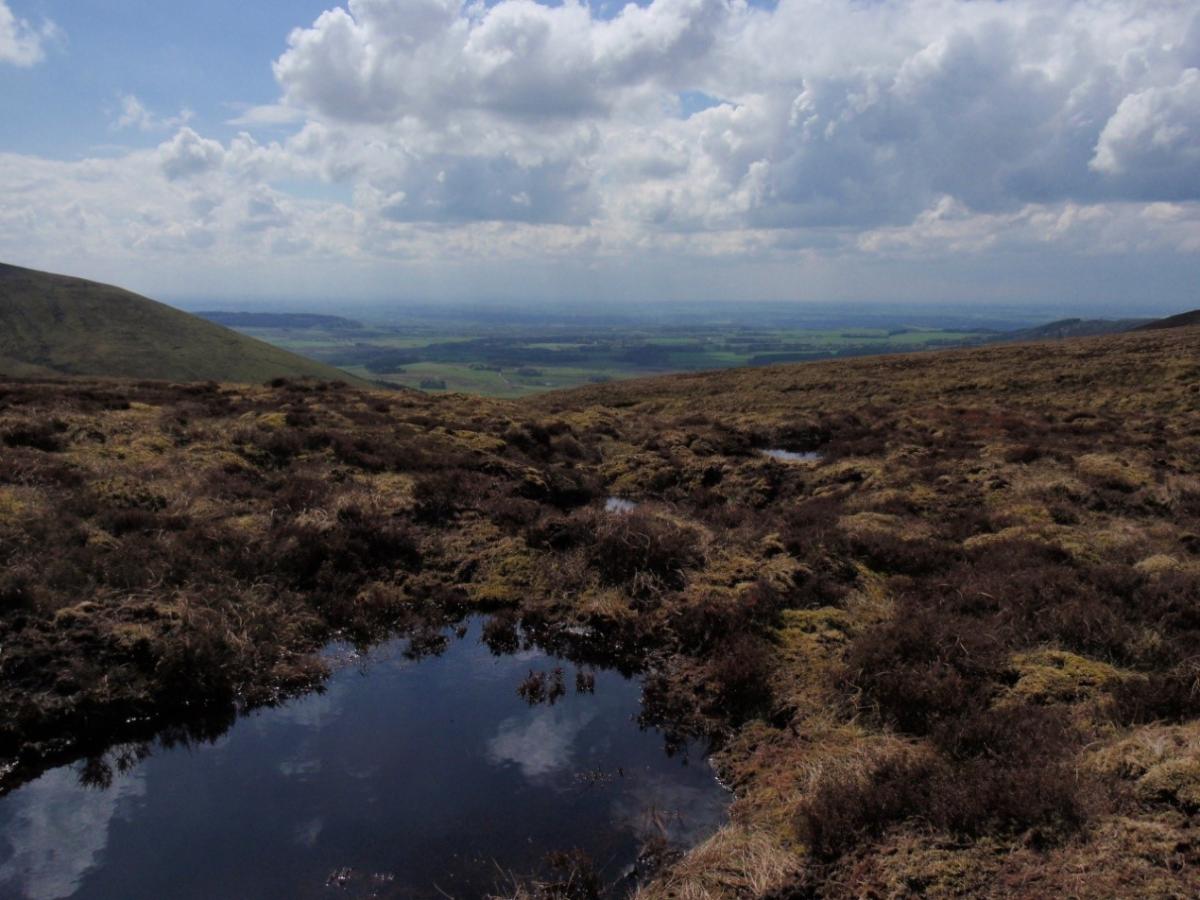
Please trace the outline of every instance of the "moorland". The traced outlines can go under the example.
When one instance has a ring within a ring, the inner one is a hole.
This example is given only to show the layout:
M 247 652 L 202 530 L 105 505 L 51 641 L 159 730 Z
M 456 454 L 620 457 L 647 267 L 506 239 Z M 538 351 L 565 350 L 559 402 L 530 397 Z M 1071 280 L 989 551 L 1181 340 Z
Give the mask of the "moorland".
M 333 634 L 366 644 L 399 630 L 437 650 L 437 627 L 479 613 L 498 650 L 529 639 L 576 659 L 603 658 L 643 677 L 645 720 L 679 737 L 705 736 L 735 797 L 727 826 L 639 889 L 648 898 L 928 896 L 1192 897 L 1200 892 L 1195 821 L 1200 802 L 1200 328 L 1179 328 L 1064 341 L 761 367 L 596 384 L 521 400 L 369 390 L 323 381 L 281 378 L 260 386 L 29 377 L 0 384 L 0 784 L 6 791 L 51 764 L 173 729 L 185 737 L 248 708 L 321 683 L 320 648 Z M 638 503 L 631 512 L 605 512 L 612 495 Z M 789 461 L 765 455 L 770 448 L 813 454 Z

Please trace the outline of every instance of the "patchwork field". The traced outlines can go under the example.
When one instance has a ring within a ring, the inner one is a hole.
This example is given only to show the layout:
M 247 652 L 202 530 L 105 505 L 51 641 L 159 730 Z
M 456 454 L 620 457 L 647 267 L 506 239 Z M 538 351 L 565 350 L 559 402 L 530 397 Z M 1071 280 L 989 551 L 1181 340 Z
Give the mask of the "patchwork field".
M 342 319 L 312 322 L 297 316 L 304 327 L 293 327 L 287 315 L 232 318 L 212 313 L 219 320 L 249 336 L 342 369 L 363 378 L 431 392 L 459 392 L 503 398 L 516 398 L 571 387 L 670 372 L 707 370 L 972 345 L 996 338 L 995 331 L 907 326 L 887 328 L 813 328 L 736 325 L 658 326 L 642 323 L 582 329 L 549 322 L 519 327 L 489 323 L 431 321 L 416 319 L 396 326 L 367 325 Z

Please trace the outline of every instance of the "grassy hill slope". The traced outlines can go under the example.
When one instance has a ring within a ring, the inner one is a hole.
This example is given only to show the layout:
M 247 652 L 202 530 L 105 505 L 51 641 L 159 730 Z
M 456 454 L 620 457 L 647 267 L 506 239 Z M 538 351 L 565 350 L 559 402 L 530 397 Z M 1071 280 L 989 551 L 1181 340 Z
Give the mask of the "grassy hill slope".
M 306 377 L 357 382 L 355 378 L 325 364 L 312 361 L 122 289 L 81 279 L 0 264 L 0 374 L 18 377 L 58 374 L 184 381 L 261 382 L 277 377 Z
M 1160 330 L 1200 325 L 1200 310 L 1192 310 L 1142 325 L 1138 330 Z
M 1132 330 L 1149 323 L 1148 319 L 1092 319 L 1068 318 L 1029 328 L 1007 333 L 999 337 L 998 340 L 1015 342 L 1047 340 L 1056 340 L 1116 333 Z

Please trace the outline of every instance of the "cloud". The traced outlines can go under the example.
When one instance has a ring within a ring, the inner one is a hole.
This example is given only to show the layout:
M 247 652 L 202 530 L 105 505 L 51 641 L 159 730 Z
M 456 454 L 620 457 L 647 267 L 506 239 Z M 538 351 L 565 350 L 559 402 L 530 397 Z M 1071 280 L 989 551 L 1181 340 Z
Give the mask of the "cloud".
M 72 768 L 63 767 L 49 772 L 11 796 L 12 818 L 5 830 L 11 854 L 0 862 L 0 886 L 30 900 L 59 900 L 77 893 L 85 875 L 101 858 L 107 846 L 111 821 L 130 800 L 145 795 L 146 785 L 141 771 L 118 775 L 111 786 L 102 790 L 83 788 Z
M 393 164 L 363 160 L 359 174 L 396 199 L 381 208 L 406 220 L 579 222 L 603 210 L 644 227 L 674 229 L 871 227 L 910 221 L 946 195 L 983 214 L 1038 203 L 1200 199 L 1200 179 L 1195 178 L 1192 63 L 1200 50 L 1200 15 L 1169 4 L 1103 2 L 964 2 L 929 0 L 863 5 L 785 0 L 769 11 L 723 0 L 656 0 L 645 7 L 629 4 L 610 20 L 580 2 L 551 7 L 524 0 L 504 0 L 487 7 L 432 0 L 354 0 L 294 32 L 274 68 L 286 103 L 343 133 L 366 129 Z M 1135 151 L 1130 142 L 1153 152 L 1129 163 L 1154 166 L 1155 177 L 1124 175 L 1119 161 Z M 681 96 L 725 97 L 680 121 Z M 479 177 L 495 188 L 483 197 Z
M 0 0 L 0 64 L 6 63 L 21 67 L 29 67 L 41 62 L 45 56 L 45 45 L 60 35 L 58 27 L 51 20 L 44 20 L 41 25 L 35 26 L 26 20 L 17 17 L 8 6 L 7 0 Z
M 173 180 L 192 177 L 218 169 L 225 158 L 225 150 L 219 142 L 203 138 L 188 126 L 180 129 L 172 139 L 160 145 L 158 151 L 162 171 L 168 179 Z
M 577 737 L 595 717 L 596 710 L 567 712 L 560 708 L 542 708 L 524 717 L 508 718 L 501 723 L 498 733 L 488 742 L 488 757 L 493 764 L 515 763 L 527 779 L 535 779 L 551 775 L 566 768 L 573 758 Z
M 835 0 L 781 0 L 770 8 L 734 0 L 654 0 L 604 14 L 599 5 L 503 0 L 489 4 L 448 0 L 351 0 L 293 31 L 273 68 L 280 90 L 275 102 L 246 108 L 231 121 L 246 132 L 218 141 L 189 122 L 159 118 L 135 98 L 124 98 L 118 122 L 135 129 L 174 128 L 160 147 L 114 159 L 57 163 L 30 157 L 1 158 L 0 252 L 50 256 L 66 246 L 138 261 L 203 259 L 207 271 L 245 272 L 280 255 L 308 260 L 336 285 L 338 265 L 408 266 L 405 286 L 456 284 L 463 293 L 494 289 L 508 277 L 525 289 L 528 271 L 554 271 L 571 292 L 590 287 L 685 295 L 695 292 L 769 296 L 861 284 L 870 294 L 895 287 L 882 273 L 868 287 L 865 263 L 918 259 L 958 266 L 962 259 L 1037 258 L 1051 296 L 1077 270 L 1062 260 L 1150 252 L 1185 272 L 1200 236 L 1200 12 L 1186 4 L 1141 0 L 911 0 L 849 4 Z
M 1125 96 L 1103 128 L 1090 163 L 1092 169 L 1128 186 L 1129 193 L 1157 200 L 1193 200 L 1200 191 L 1200 68 L 1187 68 L 1174 84 L 1151 87 Z
M 729 796 L 713 785 L 683 784 L 680 779 L 640 772 L 631 772 L 623 790 L 613 799 L 611 809 L 613 823 L 618 829 L 631 831 L 642 842 L 658 838 L 677 846 L 695 846 L 712 834 L 727 819 Z M 707 763 L 702 761 L 699 765 L 707 767 Z
M 150 112 L 137 96 L 130 94 L 122 94 L 119 98 L 119 109 L 113 120 L 113 127 L 118 130 L 132 128 L 143 131 L 170 130 L 185 125 L 193 118 L 194 114 L 190 109 L 185 108 L 175 117 L 159 117 Z
M 275 127 L 293 125 L 304 121 L 305 115 L 302 111 L 283 104 L 267 104 L 254 106 L 234 106 L 235 109 L 241 109 L 237 116 L 227 120 L 226 124 L 242 127 Z
M 292 31 L 287 52 L 275 62 L 275 73 L 288 101 L 335 121 L 389 123 L 408 116 L 440 122 L 457 109 L 524 120 L 567 119 L 610 110 L 620 92 L 678 80 L 694 62 L 703 62 L 736 7 L 725 0 L 656 0 L 645 8 L 629 3 L 611 20 L 599 20 L 588 6 L 575 1 L 552 7 L 527 0 L 504 0 L 492 6 L 463 6 L 451 0 L 350 0 L 348 11 L 338 8 L 324 13 L 308 28 Z

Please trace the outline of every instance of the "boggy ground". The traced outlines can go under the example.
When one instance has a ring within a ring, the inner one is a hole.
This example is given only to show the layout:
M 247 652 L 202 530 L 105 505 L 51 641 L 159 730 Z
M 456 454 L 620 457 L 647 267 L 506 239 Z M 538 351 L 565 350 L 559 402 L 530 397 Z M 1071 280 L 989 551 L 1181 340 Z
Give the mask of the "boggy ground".
M 678 735 L 709 734 L 736 797 L 729 826 L 643 886 L 642 897 L 1197 896 L 1200 777 L 1200 328 L 1065 342 L 671 377 L 581 389 L 521 403 L 366 392 L 301 382 L 258 387 L 32 381 L 0 385 L 0 752 L 10 787 L 46 764 L 168 725 L 213 720 L 320 680 L 314 651 L 336 630 L 366 643 L 393 628 L 418 629 L 484 610 L 488 638 L 499 651 L 523 633 L 580 658 L 603 657 L 645 674 L 647 718 Z M 776 462 L 761 449 L 820 450 L 817 462 Z M 641 501 L 633 513 L 604 513 L 609 494 Z M 569 878 L 561 892 L 585 896 L 587 879 Z

